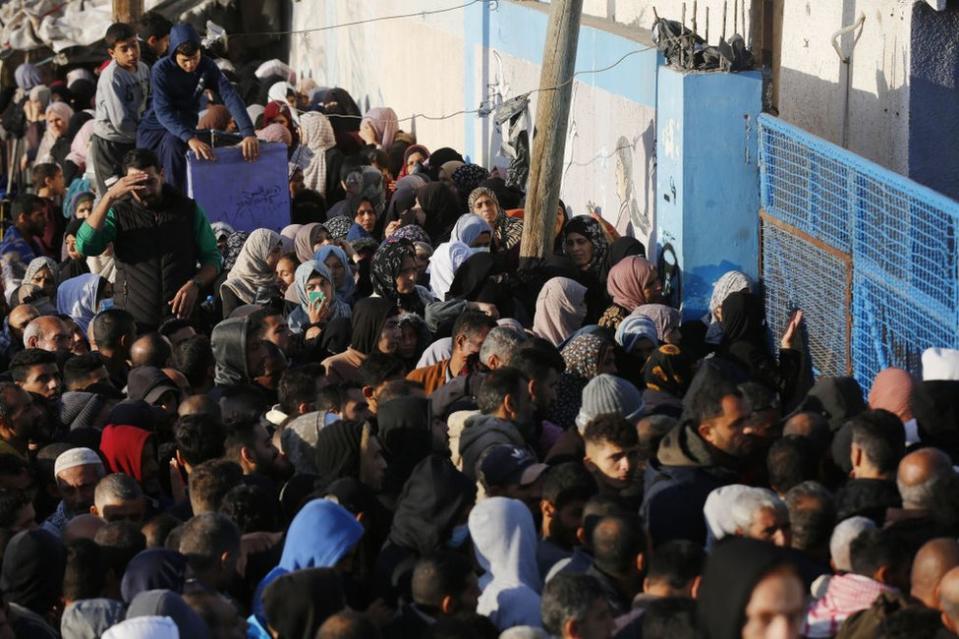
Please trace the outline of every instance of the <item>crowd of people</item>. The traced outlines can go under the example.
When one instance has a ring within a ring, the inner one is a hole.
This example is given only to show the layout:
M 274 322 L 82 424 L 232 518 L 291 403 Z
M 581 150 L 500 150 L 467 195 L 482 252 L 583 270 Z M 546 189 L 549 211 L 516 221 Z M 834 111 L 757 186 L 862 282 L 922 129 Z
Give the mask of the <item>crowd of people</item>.
M 921 379 L 894 367 L 880 372 L 866 394 L 853 377 L 813 377 L 799 311 L 774 345 L 766 325 L 761 284 L 734 270 L 715 281 L 707 316 L 690 318 L 676 309 L 641 241 L 619 235 L 600 216 L 557 210 L 553 252 L 543 260 L 520 260 L 526 168 L 520 162 L 492 173 L 447 147 L 430 150 L 405 131 L 390 107 L 361 111 L 347 91 L 302 80 L 279 59 L 236 64 L 204 48 L 194 28 L 147 12 L 136 25 L 114 23 L 104 35 L 109 58 L 98 69 L 19 66 L 0 103 L 15 194 L 0 249 L 4 290 L 0 358 L 0 638 L 127 639 L 399 639 L 408 638 L 730 639 L 955 637 L 959 624 L 959 351 L 931 348 L 923 354 Z M 287 145 L 290 226 L 239 230 L 214 221 L 185 193 L 186 153 L 214 162 L 219 145 L 239 145 L 246 160 L 258 162 L 262 143 Z

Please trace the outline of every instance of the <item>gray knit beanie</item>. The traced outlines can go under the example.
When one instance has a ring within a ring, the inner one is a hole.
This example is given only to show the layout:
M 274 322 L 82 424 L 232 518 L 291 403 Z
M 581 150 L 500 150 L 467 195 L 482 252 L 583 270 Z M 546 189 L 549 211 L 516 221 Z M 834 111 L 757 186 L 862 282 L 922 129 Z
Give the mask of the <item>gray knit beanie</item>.
M 591 379 L 583 390 L 581 408 L 575 419 L 575 423 L 581 435 L 584 431 L 588 423 L 595 418 L 601 415 L 612 414 L 621 415 L 629 421 L 636 421 L 641 417 L 644 407 L 643 399 L 640 392 L 633 384 L 626 380 L 609 374 L 601 374 Z

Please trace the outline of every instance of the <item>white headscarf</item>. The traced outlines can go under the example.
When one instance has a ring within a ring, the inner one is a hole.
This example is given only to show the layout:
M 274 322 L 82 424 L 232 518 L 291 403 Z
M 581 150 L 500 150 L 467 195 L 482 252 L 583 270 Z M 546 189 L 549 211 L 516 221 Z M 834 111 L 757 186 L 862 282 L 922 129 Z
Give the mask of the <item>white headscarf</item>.
M 222 286 L 232 290 L 246 305 L 254 302 L 258 288 L 275 283 L 275 275 L 273 269 L 269 267 L 267 260 L 268 256 L 276 247 L 281 246 L 280 234 L 268 229 L 261 228 L 252 232 L 244 243 L 234 265 Z
M 269 101 L 277 101 L 286 106 L 290 107 L 291 114 L 295 122 L 299 125 L 300 117 L 296 108 L 291 107 L 287 98 L 288 92 L 295 92 L 295 88 L 288 82 L 278 82 L 271 85 L 268 94 Z
M 462 242 L 454 241 L 441 244 L 432 255 L 427 271 L 430 275 L 430 286 L 434 294 L 440 301 L 444 301 L 451 286 L 457 270 L 474 252 L 468 245 Z

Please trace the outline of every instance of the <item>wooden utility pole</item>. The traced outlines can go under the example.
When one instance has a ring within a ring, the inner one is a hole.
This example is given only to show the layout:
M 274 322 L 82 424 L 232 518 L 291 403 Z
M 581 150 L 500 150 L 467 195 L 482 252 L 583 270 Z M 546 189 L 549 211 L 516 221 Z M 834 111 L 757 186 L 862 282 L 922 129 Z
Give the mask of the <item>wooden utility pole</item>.
M 526 199 L 520 259 L 543 258 L 553 250 L 554 228 L 558 204 L 572 91 L 572 86 L 583 0 L 551 0 L 551 12 L 548 26 L 539 87 L 543 91 L 539 96 L 534 124 L 536 133 L 533 139 L 530 180 Z
M 132 24 L 143 14 L 143 0 L 113 0 L 113 19 L 118 22 L 122 22 Z

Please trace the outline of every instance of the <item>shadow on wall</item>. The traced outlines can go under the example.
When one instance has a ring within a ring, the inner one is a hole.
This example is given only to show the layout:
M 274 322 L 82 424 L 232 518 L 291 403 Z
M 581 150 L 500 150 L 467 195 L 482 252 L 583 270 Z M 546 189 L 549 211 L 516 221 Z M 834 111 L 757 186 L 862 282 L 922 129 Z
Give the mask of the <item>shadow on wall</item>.
M 912 50 L 910 74 L 910 112 L 909 169 L 911 178 L 952 198 L 959 199 L 959 101 L 956 94 L 959 89 L 959 40 L 956 36 L 959 31 L 959 3 L 953 1 L 947 9 L 939 13 L 924 3 L 914 5 L 912 21 Z

